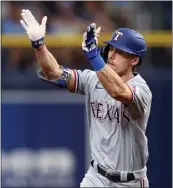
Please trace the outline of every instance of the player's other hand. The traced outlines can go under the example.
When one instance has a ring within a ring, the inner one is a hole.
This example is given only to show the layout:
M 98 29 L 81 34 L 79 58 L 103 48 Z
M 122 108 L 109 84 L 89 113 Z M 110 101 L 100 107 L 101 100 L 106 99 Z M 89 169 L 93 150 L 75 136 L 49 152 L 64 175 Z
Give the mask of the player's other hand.
M 23 9 L 21 15 L 23 19 L 24 20 L 20 20 L 21 25 L 22 25 L 26 32 L 28 36 L 32 43 L 32 45 L 34 48 L 38 48 L 44 41 L 45 34 L 46 32 L 46 28 L 47 16 L 44 16 L 42 20 L 41 24 L 38 23 L 35 18 L 30 11 L 31 10 Z
M 96 25 L 97 24 L 93 23 L 91 24 L 87 27 L 87 28 L 86 32 L 83 34 L 82 49 L 85 52 L 88 59 L 95 58 L 93 57 L 97 56 L 98 52 L 98 40 L 101 29 L 101 27 L 100 27 L 96 29 Z

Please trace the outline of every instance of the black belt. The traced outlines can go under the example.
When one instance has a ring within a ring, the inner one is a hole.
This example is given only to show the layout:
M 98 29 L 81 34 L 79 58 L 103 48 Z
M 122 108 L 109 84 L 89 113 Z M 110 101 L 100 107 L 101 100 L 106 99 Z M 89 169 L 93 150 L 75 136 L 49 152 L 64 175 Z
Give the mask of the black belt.
M 103 168 L 102 169 L 98 163 L 97 168 L 99 174 L 100 172 L 100 174 L 113 182 L 123 182 L 121 179 L 121 178 L 120 174 L 116 173 L 107 173 Z M 135 180 L 135 177 L 133 173 L 127 173 L 127 181 L 126 182 L 130 181 Z M 92 160 L 91 162 L 92 168 L 93 166 L 94 160 Z

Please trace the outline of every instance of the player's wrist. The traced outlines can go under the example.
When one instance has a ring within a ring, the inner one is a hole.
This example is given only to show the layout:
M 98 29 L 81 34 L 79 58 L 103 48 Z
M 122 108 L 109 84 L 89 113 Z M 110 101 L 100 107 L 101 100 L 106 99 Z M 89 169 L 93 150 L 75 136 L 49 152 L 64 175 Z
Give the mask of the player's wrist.
M 35 41 L 33 41 L 31 40 L 32 47 L 36 49 L 39 49 L 44 43 L 44 37 L 43 37 Z
M 94 58 L 98 55 L 98 50 L 96 49 L 93 50 L 88 52 L 86 52 L 86 56 L 88 60 L 90 60 Z
M 97 54 L 96 56 L 90 59 L 89 60 L 92 65 L 92 66 L 94 70 L 94 71 L 98 71 L 102 69 L 103 67 L 104 69 L 105 63 L 103 59 L 100 55 L 101 54 Z
M 38 48 L 34 48 L 36 51 L 40 51 L 45 50 L 45 46 L 46 47 L 44 43 L 42 43 Z

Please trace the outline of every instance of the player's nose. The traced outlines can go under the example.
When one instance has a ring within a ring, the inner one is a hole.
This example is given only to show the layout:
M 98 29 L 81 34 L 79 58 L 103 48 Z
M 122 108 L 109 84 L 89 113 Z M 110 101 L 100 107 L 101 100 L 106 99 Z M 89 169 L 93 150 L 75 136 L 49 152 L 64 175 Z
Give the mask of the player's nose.
M 110 53 L 112 53 L 110 55 L 111 59 L 115 59 L 117 54 L 116 49 L 112 49 Z

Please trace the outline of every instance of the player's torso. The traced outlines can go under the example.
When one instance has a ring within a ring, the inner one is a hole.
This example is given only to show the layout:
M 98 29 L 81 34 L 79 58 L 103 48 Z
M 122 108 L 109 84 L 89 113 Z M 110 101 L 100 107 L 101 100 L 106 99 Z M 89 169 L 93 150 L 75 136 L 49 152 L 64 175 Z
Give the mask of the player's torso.
M 123 126 L 127 126 L 130 122 L 129 115 L 127 114 L 128 112 L 124 110 L 124 106 L 121 102 L 116 100 L 109 95 L 107 91 L 103 88 L 102 84 L 98 81 L 97 81 L 91 86 L 90 91 L 90 107 L 92 111 L 91 112 L 93 120 L 99 120 L 98 123 L 104 125 L 105 122 L 111 125 L 111 124 L 118 125 L 123 123 Z
M 134 169 L 134 164 L 131 166 L 130 162 L 134 156 L 133 155 L 133 151 L 138 147 L 134 137 L 134 132 L 135 123 L 131 117 L 129 112 L 125 109 L 123 104 L 119 101 L 118 101 L 111 97 L 98 80 L 97 76 L 93 76 L 92 82 L 91 82 L 88 95 L 88 100 L 87 102 L 89 119 L 90 131 L 90 141 L 92 153 L 92 157 L 94 158 L 103 165 L 109 168 L 119 170 L 123 170 L 124 168 L 129 169 Z M 142 161 L 136 161 L 136 166 L 140 166 Z M 132 157 L 125 156 L 130 154 Z M 140 130 L 135 130 L 137 132 Z

